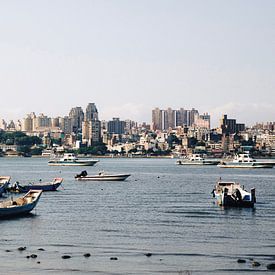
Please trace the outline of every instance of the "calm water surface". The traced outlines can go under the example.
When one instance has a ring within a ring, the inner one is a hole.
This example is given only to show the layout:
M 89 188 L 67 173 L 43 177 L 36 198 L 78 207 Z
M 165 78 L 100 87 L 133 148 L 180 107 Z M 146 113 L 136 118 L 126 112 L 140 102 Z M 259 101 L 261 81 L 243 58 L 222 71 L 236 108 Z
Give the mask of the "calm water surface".
M 0 175 L 12 175 L 12 181 L 25 182 L 50 179 L 60 176 L 64 178 L 63 189 L 43 194 L 33 214 L 19 218 L 0 221 L 1 234 L 0 239 L 1 274 L 177 274 L 208 274 L 265 273 L 266 265 L 275 261 L 275 169 L 259 169 L 251 170 L 225 169 L 214 167 L 193 167 L 177 166 L 174 159 L 101 159 L 97 166 L 85 168 L 89 174 L 97 173 L 101 170 L 118 173 L 132 173 L 131 177 L 124 182 L 79 182 L 74 180 L 74 175 L 84 169 L 80 167 L 52 167 L 47 165 L 47 158 L 0 158 Z M 216 181 L 220 177 L 225 180 L 237 180 L 248 189 L 256 186 L 257 203 L 255 209 L 223 209 L 214 204 L 210 194 Z M 263 264 L 259 267 L 252 267 L 251 258 Z M 39 256 L 35 259 L 27 259 L 26 256 L 33 253 Z M 21 246 L 27 246 L 26 250 L 21 252 L 16 249 Z M 246 263 L 242 264 L 236 263 L 239 258 L 245 259 Z M 70 259 L 61 259 L 64 254 L 71 255 Z M 83 253 L 90 253 L 91 257 L 87 258 L 83 257 Z M 152 253 L 151 257 L 144 256 L 147 253 Z M 115 256 L 119 260 L 109 260 Z M 40 252 L 39 247 L 46 250 Z

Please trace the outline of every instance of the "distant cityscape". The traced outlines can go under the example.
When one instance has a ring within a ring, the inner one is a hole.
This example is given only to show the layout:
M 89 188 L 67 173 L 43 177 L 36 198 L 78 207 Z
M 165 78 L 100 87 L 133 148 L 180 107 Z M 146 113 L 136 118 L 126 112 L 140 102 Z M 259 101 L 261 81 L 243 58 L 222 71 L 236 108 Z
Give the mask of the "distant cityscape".
M 182 108 L 175 110 L 168 108 L 164 110 L 158 108 L 152 109 L 152 119 L 150 124 L 144 123 L 140 124 L 131 119 L 123 120 L 117 118 L 107 121 L 101 120 L 95 103 L 89 103 L 84 112 L 81 106 L 72 108 L 67 116 L 51 118 L 43 114 L 36 115 L 33 111 L 21 120 L 7 122 L 3 119 L 0 120 L 0 149 L 2 155 L 21 155 L 25 156 L 38 155 L 47 155 L 69 151 L 80 154 L 130 156 L 182 156 L 197 153 L 215 157 L 220 157 L 246 151 L 259 156 L 275 156 L 275 122 L 258 123 L 251 127 L 246 127 L 244 123 L 237 123 L 236 119 L 229 118 L 226 114 L 222 114 L 218 128 L 211 129 L 211 118 L 209 113 L 200 114 L 195 108 L 188 110 Z

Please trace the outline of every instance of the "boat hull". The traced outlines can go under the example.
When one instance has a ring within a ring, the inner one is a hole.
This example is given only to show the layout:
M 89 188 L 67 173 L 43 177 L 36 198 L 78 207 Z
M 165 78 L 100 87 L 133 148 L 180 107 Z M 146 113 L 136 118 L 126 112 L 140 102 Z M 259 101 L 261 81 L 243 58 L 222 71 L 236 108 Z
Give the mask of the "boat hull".
M 177 163 L 175 164 L 182 165 L 215 165 L 219 164 L 219 161 L 203 160 L 205 161 L 177 161 Z
M 35 184 L 31 185 L 19 186 L 18 188 L 20 193 L 21 192 L 27 192 L 31 190 L 35 190 L 50 191 L 56 191 L 59 186 L 61 185 L 62 181 L 59 181 L 61 182 L 39 185 L 40 184 L 35 185 Z
M 124 174 L 122 175 L 101 175 L 90 176 L 80 177 L 76 177 L 76 180 L 81 181 L 123 181 L 127 179 L 130 175 L 131 174 Z
M 48 164 L 50 166 L 94 166 L 98 161 L 96 160 L 92 160 L 94 161 L 76 161 L 70 162 L 54 161 L 49 161 Z
M 230 195 L 225 196 L 219 195 L 216 194 L 215 196 L 217 203 L 220 206 L 227 207 L 231 207 L 248 208 L 253 208 L 254 206 L 254 202 L 252 201 L 237 200 Z
M 227 163 L 223 164 L 218 164 L 217 166 L 221 168 L 241 168 L 239 169 L 243 168 L 248 169 L 265 168 L 273 168 L 273 165 L 269 164 L 264 164 L 256 163 L 258 164 L 253 163 L 249 164 L 234 164 Z

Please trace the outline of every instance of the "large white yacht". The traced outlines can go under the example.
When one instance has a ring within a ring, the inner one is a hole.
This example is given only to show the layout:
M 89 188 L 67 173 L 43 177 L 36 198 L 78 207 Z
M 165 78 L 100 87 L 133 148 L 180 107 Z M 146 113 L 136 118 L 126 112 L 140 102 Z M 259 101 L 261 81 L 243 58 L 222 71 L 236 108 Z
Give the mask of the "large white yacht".
M 59 158 L 55 158 L 51 159 L 48 161 L 48 165 L 55 166 L 92 166 L 98 162 L 98 160 L 92 159 L 79 159 L 72 153 L 65 153 L 63 157 Z
M 218 167 L 225 168 L 273 168 L 273 167 L 275 164 L 275 163 L 269 162 L 260 162 L 251 157 L 250 154 L 244 153 L 240 154 L 238 154 L 234 156 L 234 158 L 230 161 L 224 161 L 217 165 Z
M 214 159 L 208 159 L 204 158 L 201 154 L 193 154 L 188 157 L 177 160 L 176 164 L 181 165 L 216 165 L 221 161 Z

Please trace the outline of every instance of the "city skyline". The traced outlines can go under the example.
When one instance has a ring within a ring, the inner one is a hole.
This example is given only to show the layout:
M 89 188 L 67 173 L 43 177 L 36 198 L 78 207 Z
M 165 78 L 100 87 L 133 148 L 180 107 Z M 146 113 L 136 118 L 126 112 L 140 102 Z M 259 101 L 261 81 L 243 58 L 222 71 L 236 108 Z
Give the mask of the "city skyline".
M 108 120 L 114 117 L 128 118 L 141 122 L 151 122 L 151 110 L 156 107 L 177 109 L 183 106 L 187 109 L 196 108 L 202 113 L 207 112 L 211 115 L 211 126 L 216 127 L 222 114 L 227 114 L 248 125 L 264 121 L 274 121 L 275 116 L 274 69 L 274 52 L 272 40 L 274 36 L 274 1 L 239 1 L 223 2 L 214 0 L 208 1 L 130 1 L 58 1 L 54 3 L 28 0 L 30 1 L 7 1 L 0 3 L 0 24 L 5 27 L 0 28 L 1 39 L 0 46 L 0 79 L 1 101 L 0 118 L 17 120 L 31 112 L 43 113 L 53 117 L 67 115 L 71 108 L 77 106 L 86 106 L 86 102 L 95 102 L 100 112 L 100 119 Z
M 72 106 L 66 114 L 62 115 L 61 114 L 54 116 L 53 115 L 41 112 L 36 112 L 32 111 L 27 113 L 22 117 L 13 119 L 9 118 L 0 117 L 0 119 L 5 121 L 7 124 L 11 122 L 15 123 L 20 121 L 22 123 L 23 120 L 31 116 L 41 116 L 50 119 L 55 119 L 67 117 L 71 117 L 71 113 L 74 109 L 78 109 L 85 113 L 85 106 Z M 151 112 L 157 109 L 161 111 L 165 111 L 169 109 L 174 112 L 179 112 L 174 108 L 169 107 L 163 108 L 156 107 L 150 111 L 151 115 L 149 119 L 144 121 L 139 121 L 132 117 L 127 116 L 123 117 L 115 116 L 114 115 L 105 119 L 101 119 L 101 114 L 100 110 L 97 118 L 101 121 L 111 121 L 115 119 L 127 120 L 134 121 L 140 124 L 144 123 L 148 124 L 152 126 L 154 123 L 154 119 Z M 218 128 L 220 125 L 220 121 L 224 115 L 228 116 L 228 113 L 224 112 L 217 118 L 216 125 L 213 125 L 212 119 L 212 115 L 207 112 L 201 112 L 193 107 L 189 109 L 182 107 L 178 108 L 187 112 L 194 111 L 198 113 L 198 117 L 202 117 L 206 116 L 209 121 L 210 128 Z M 254 126 L 259 123 L 265 123 L 274 122 L 275 120 L 267 120 L 265 121 L 253 121 L 250 125 L 244 121 L 241 122 L 249 127 Z M 229 117 L 233 117 L 239 121 L 239 118 L 233 115 L 229 114 Z M 96 103 L 86 103 L 86 106 L 93 105 Z M 191 126 L 194 121 L 189 125 L 187 122 L 182 124 L 185 125 Z M 180 126 L 181 124 L 177 125 Z M 177 127 L 172 127 L 175 128 Z

